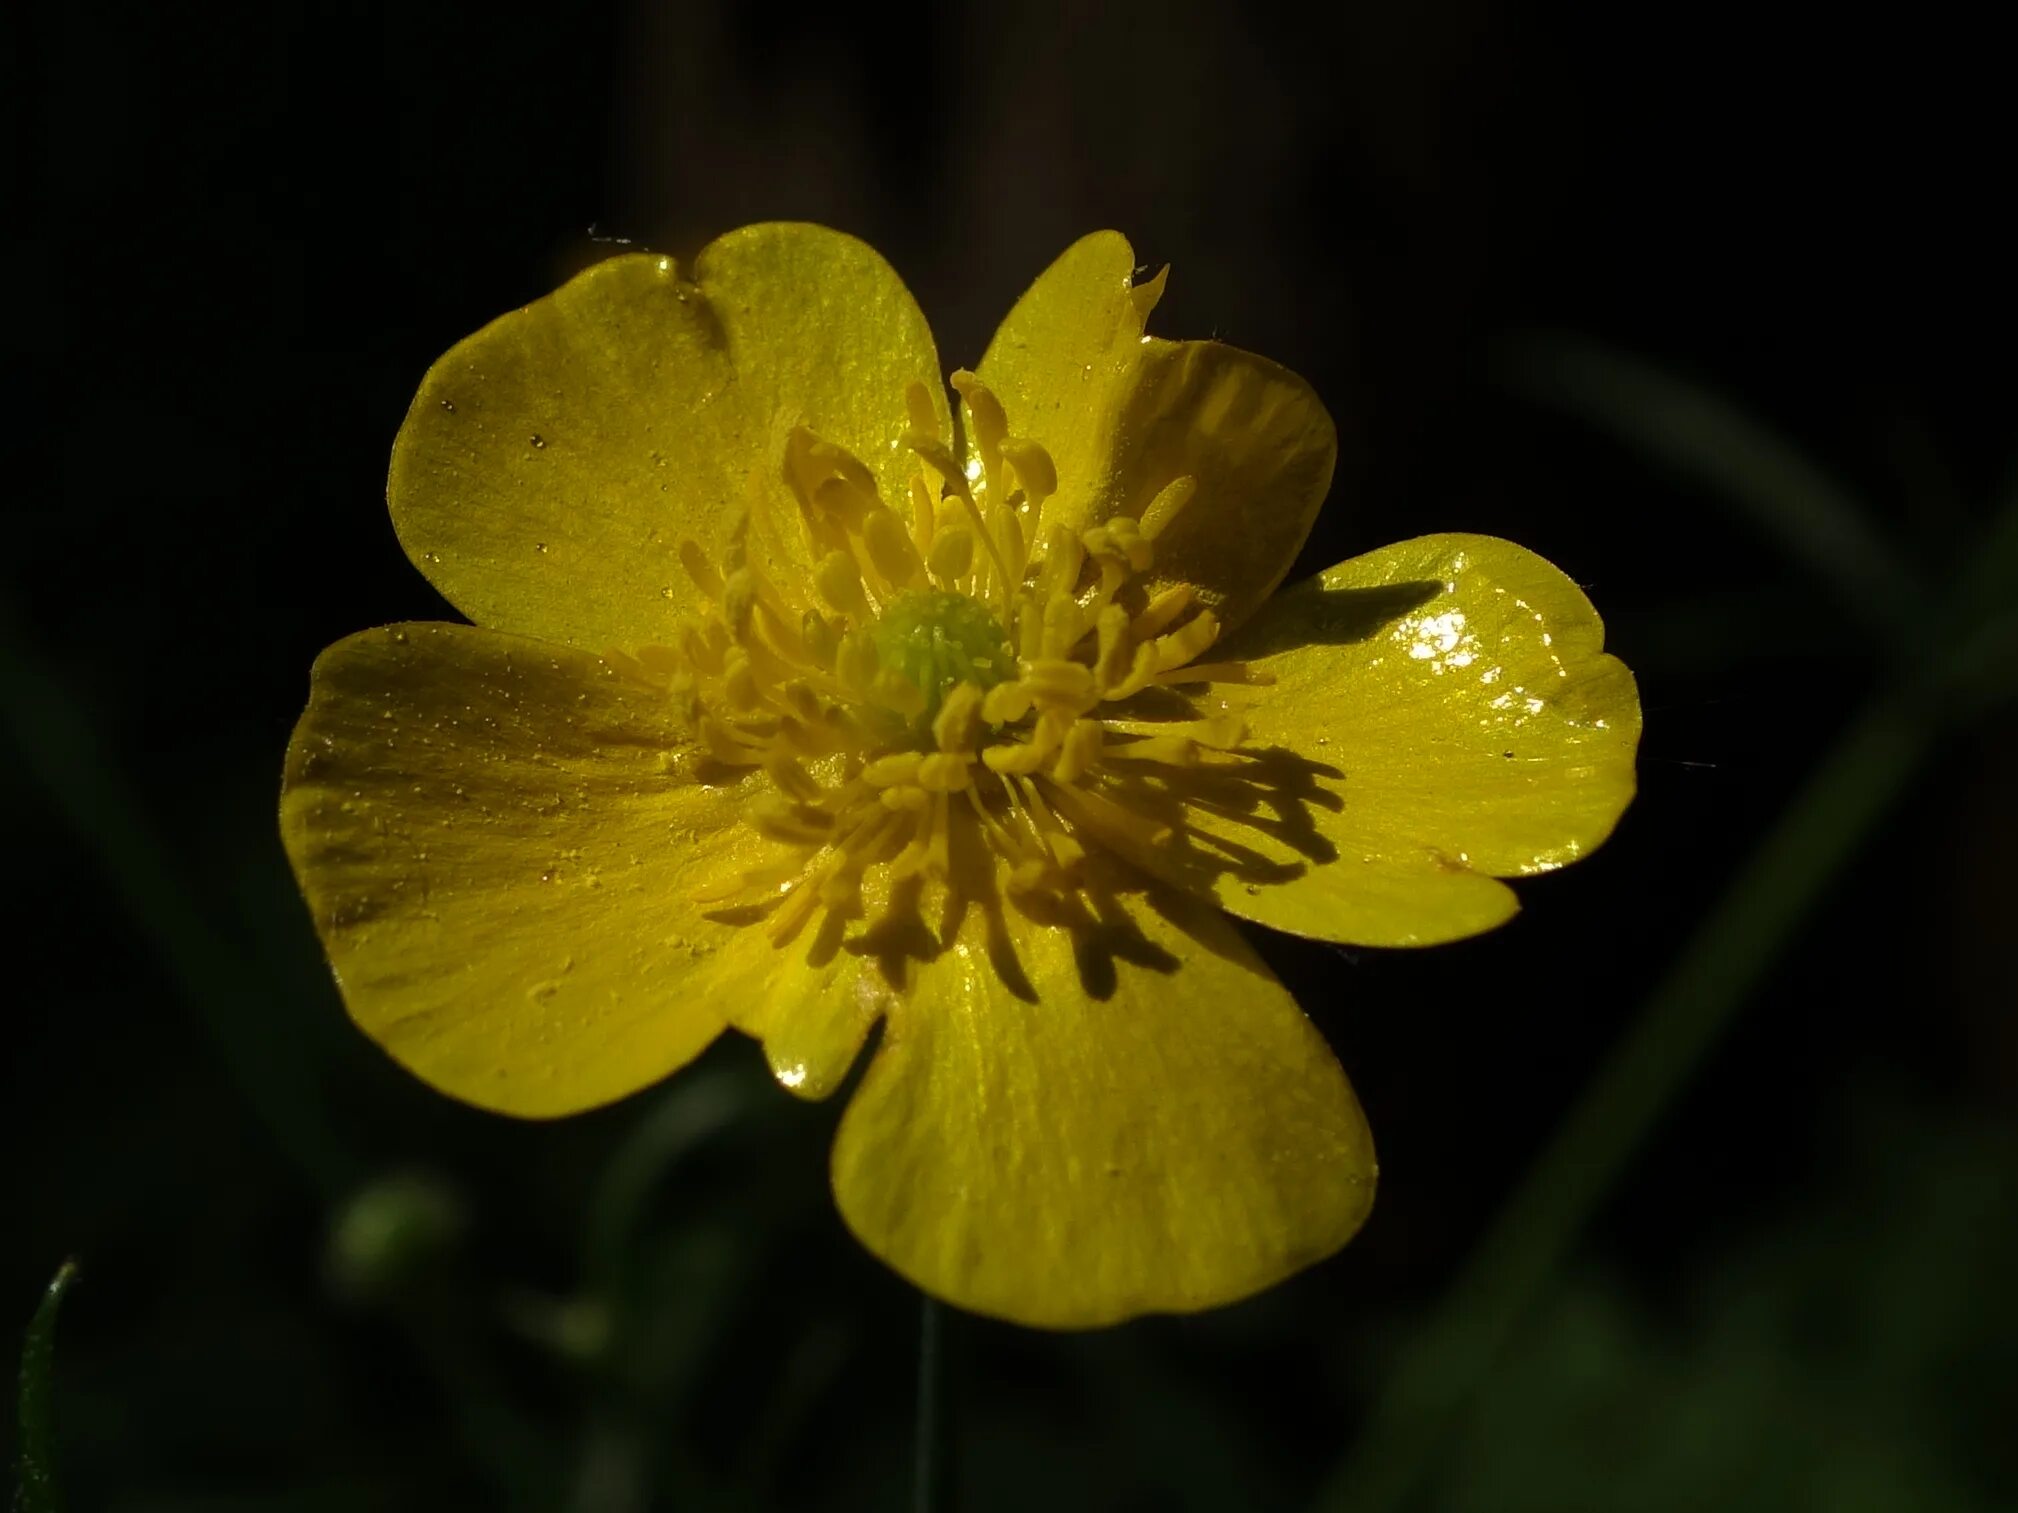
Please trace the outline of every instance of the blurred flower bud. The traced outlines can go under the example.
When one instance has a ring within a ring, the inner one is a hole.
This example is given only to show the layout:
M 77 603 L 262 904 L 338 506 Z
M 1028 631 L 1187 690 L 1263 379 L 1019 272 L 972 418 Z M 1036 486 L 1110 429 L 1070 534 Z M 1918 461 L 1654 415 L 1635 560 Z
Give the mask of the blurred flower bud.
M 360 1188 L 339 1209 L 332 1222 L 325 1264 L 330 1286 L 339 1296 L 358 1304 L 385 1304 L 410 1294 L 438 1274 L 461 1240 L 466 1220 L 463 1202 L 441 1178 L 419 1173 L 399 1173 L 377 1179 Z

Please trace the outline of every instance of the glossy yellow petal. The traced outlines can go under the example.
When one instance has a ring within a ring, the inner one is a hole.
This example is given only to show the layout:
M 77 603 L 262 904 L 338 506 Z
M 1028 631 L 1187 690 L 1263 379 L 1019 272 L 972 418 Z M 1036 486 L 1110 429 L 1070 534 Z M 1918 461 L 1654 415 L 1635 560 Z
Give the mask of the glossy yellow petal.
M 930 333 L 907 289 L 877 253 L 853 238 L 820 227 L 782 223 L 748 227 L 713 242 L 694 262 L 691 283 L 669 257 L 630 255 L 599 263 L 550 296 L 497 320 L 454 348 L 428 372 L 395 445 L 387 493 L 398 535 L 415 563 L 455 606 L 480 624 L 599 651 L 663 643 L 696 592 L 678 557 L 681 541 L 691 537 L 717 560 L 756 489 L 763 504 L 752 548 L 775 575 L 804 571 L 802 536 L 779 477 L 786 431 L 800 423 L 856 454 L 876 476 L 886 502 L 905 508 L 911 459 L 895 446 L 909 426 L 906 385 L 923 382 L 944 418 L 944 395 Z
M 1042 442 L 1055 462 L 1060 493 L 1046 506 L 1045 520 L 1083 529 L 1119 513 L 1142 519 L 1168 484 L 1189 477 L 1197 491 L 1158 534 L 1150 588 L 1188 581 L 1228 627 L 1245 619 L 1283 580 L 1328 490 L 1336 453 L 1336 427 L 1305 381 L 1268 360 L 1216 342 L 1171 342 L 1142 335 L 1162 279 L 1133 287 L 1134 252 L 1124 237 L 1102 231 L 1073 244 L 1022 296 L 996 334 L 977 371 L 1005 403 L 1011 427 Z
M 823 1099 L 835 1091 L 845 1079 L 869 1033 L 892 997 L 872 962 L 841 944 L 848 921 L 829 913 L 822 929 L 811 929 L 785 949 L 773 948 L 760 928 L 746 928 L 732 948 L 744 953 L 751 990 L 729 998 L 733 1027 L 759 1041 L 773 1074 L 782 1087 L 805 1099 Z
M 954 948 L 922 970 L 910 997 L 891 1009 L 885 1037 L 847 1111 L 834 1149 L 833 1182 L 843 1217 L 869 1249 L 928 1292 L 970 1310 L 1044 1328 L 1093 1327 L 1144 1313 L 1194 1311 L 1246 1297 L 1341 1247 L 1371 1206 L 1375 1168 L 1369 1132 L 1348 1083 L 1325 1042 L 1226 920 L 1200 901 L 1161 892 L 1146 898 L 1110 899 L 1101 920 L 1074 931 L 1030 926 L 1015 910 L 974 912 Z
M 747 796 L 734 777 L 697 767 L 672 725 L 666 692 L 619 665 L 578 651 L 459 625 L 406 625 L 368 631 L 332 646 L 315 664 L 309 703 L 288 750 L 281 811 L 283 837 L 352 1018 L 399 1062 L 441 1091 L 486 1108 L 524 1116 L 555 1116 L 603 1104 L 652 1083 L 691 1058 L 725 1026 L 729 1005 L 760 993 L 779 964 L 762 939 L 701 917 L 692 894 L 750 858 L 737 818 Z
M 1012 431 L 1039 440 L 1052 457 L 1063 493 L 1045 507 L 1048 518 L 1090 526 L 1095 483 L 1107 476 L 1115 417 L 1138 360 L 1149 300 L 1132 289 L 1135 255 L 1127 239 L 1115 231 L 1099 231 L 1081 238 L 1056 259 L 1020 297 L 996 331 L 976 371 L 1005 404 Z
M 1275 679 L 1246 711 L 1250 746 L 1277 749 L 1256 766 L 1258 802 L 1195 805 L 1188 816 L 1199 844 L 1177 854 L 1175 870 L 1209 882 L 1225 907 L 1247 918 L 1299 934 L 1371 946 L 1425 945 L 1461 938 L 1501 923 L 1517 909 L 1512 891 L 1492 879 L 1543 872 L 1579 858 L 1604 840 L 1633 796 L 1640 713 L 1632 674 L 1603 650 L 1603 626 L 1583 593 L 1553 565 L 1512 543 L 1475 535 L 1437 535 L 1400 543 L 1338 565 L 1280 596 L 1215 657 L 1243 658 Z

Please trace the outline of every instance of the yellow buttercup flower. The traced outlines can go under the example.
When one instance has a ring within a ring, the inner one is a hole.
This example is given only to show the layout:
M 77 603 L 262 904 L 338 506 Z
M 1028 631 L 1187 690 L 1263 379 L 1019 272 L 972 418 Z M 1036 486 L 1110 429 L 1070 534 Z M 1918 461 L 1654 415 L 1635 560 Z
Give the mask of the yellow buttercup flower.
M 465 340 L 430 371 L 395 444 L 388 501 L 407 553 L 474 625 L 403 624 L 354 635 L 321 656 L 287 762 L 281 828 L 352 1017 L 399 1062 L 443 1092 L 503 1113 L 545 1118 L 599 1106 L 663 1078 L 732 1026 L 760 1040 L 779 1082 L 808 1098 L 838 1087 L 879 1020 L 883 1033 L 839 1126 L 831 1173 L 841 1214 L 863 1243 L 924 1290 L 969 1309 L 1041 1326 L 1078 1327 L 1239 1299 L 1338 1249 L 1368 1214 L 1376 1169 L 1365 1121 L 1333 1053 L 1221 911 L 1324 941 L 1425 945 L 1491 929 L 1517 908 L 1503 878 L 1553 869 L 1602 841 L 1633 794 L 1638 698 L 1585 596 L 1553 566 L 1503 540 L 1431 535 L 1346 562 L 1272 599 L 1330 485 L 1336 433 L 1321 403 L 1295 374 L 1229 346 L 1144 336 L 1164 275 L 1136 285 L 1129 243 L 1105 232 L 1071 246 L 1018 301 L 977 367 L 943 384 L 930 332 L 902 282 L 869 247 L 829 229 L 774 223 L 726 235 L 683 270 L 663 256 L 620 256 Z

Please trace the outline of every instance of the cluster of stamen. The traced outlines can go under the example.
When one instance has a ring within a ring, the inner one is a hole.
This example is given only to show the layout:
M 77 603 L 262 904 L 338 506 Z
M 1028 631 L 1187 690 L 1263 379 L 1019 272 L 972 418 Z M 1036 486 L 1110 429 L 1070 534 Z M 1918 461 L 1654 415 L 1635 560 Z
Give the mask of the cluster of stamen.
M 776 863 L 739 872 L 699 900 L 710 907 L 761 909 L 772 941 L 783 945 L 822 907 L 844 917 L 862 912 L 864 882 L 879 867 L 888 882 L 952 880 L 955 829 L 971 824 L 1012 902 L 1074 895 L 1095 849 L 1133 856 L 1171 841 L 1170 805 L 1141 802 L 1145 774 L 1239 760 L 1244 723 L 1226 711 L 1202 715 L 1180 686 L 1264 681 L 1242 663 L 1200 664 L 1220 625 L 1187 584 L 1147 590 L 1156 539 L 1195 494 L 1195 479 L 1177 477 L 1142 510 L 1079 532 L 1043 519 L 1058 482 L 1052 459 L 1038 442 L 1010 434 L 1002 404 L 971 372 L 951 377 L 965 407 L 976 461 L 970 477 L 942 435 L 924 386 L 912 385 L 905 445 L 914 461 L 905 516 L 891 507 L 858 457 L 801 427 L 788 433 L 781 472 L 812 556 L 815 603 L 802 603 L 764 573 L 751 549 L 748 513 L 718 564 L 689 540 L 680 560 L 712 612 L 682 624 L 670 646 L 639 650 L 634 662 L 665 680 L 707 761 L 767 773 L 773 791 L 751 803 L 745 822 L 782 849 Z M 761 512 L 768 491 L 753 487 L 751 512 Z

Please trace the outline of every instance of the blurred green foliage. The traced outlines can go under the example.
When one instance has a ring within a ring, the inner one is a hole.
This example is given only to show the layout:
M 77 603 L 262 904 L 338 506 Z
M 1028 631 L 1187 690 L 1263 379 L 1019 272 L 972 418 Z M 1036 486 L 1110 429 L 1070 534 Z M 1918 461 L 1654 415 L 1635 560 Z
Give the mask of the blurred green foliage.
M 1583 1267 L 1544 1303 L 1503 1362 L 1472 1420 L 1449 1447 L 1433 1505 L 1453 1513 L 1552 1513 L 1585 1509 L 1637 1513 L 1712 1508 L 1738 1513 L 1808 1507 L 1850 1513 L 1992 1513 L 2018 1493 L 2018 1452 L 2009 1435 L 2018 1361 L 2018 1144 L 2008 1126 L 1935 1116 L 1868 1087 L 1831 1122 L 1843 1154 L 1826 1187 L 1800 1194 L 1740 1242 L 1692 1252 L 1685 1275 L 1655 1298 L 1614 1272 Z

